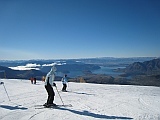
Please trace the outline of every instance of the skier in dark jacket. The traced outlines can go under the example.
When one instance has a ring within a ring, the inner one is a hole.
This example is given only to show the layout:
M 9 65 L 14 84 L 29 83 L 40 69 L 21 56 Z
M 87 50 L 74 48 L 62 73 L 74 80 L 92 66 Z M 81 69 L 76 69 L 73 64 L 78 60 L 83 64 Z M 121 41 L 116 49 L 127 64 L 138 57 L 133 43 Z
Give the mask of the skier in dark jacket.
M 55 75 L 56 68 L 55 65 L 51 68 L 50 73 L 49 71 L 45 78 L 45 88 L 48 94 L 48 98 L 46 103 L 44 105 L 45 107 L 49 107 L 55 105 L 54 102 L 53 104 L 55 94 L 52 86 L 55 86 L 56 88 L 56 84 L 54 83 Z

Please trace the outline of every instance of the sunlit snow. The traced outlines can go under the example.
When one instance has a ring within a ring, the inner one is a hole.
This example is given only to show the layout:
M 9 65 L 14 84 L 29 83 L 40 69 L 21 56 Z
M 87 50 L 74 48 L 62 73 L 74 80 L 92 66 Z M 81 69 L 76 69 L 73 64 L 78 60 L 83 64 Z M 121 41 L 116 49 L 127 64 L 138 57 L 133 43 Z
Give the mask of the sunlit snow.
M 44 86 L 44 82 L 40 81 L 37 81 L 37 84 L 31 84 L 29 80 L 5 79 L 0 79 L 0 82 L 4 82 L 4 84 L 0 85 L 0 120 L 86 120 L 117 119 L 121 119 L 148 120 L 152 119 L 153 120 L 160 120 L 160 87 L 143 86 L 121 85 L 112 85 L 81 83 L 77 83 L 69 82 L 67 90 L 69 92 L 61 92 L 62 85 L 61 82 L 56 82 L 58 90 L 54 87 L 55 94 L 56 94 L 54 102 L 59 105 L 63 105 L 62 100 L 65 105 L 70 105 L 71 103 L 72 107 L 62 107 L 54 109 L 50 108 L 36 109 L 35 105 L 41 105 L 45 103 L 47 98 L 47 94 Z M 60 94 L 62 101 L 58 95 Z

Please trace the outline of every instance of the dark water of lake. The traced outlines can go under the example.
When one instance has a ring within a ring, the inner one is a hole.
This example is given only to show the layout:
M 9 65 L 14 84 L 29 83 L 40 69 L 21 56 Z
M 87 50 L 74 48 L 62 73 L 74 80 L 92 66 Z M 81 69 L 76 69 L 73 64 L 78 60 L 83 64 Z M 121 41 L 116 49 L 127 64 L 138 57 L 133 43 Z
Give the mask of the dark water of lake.
M 123 67 L 109 67 L 99 66 L 102 68 L 97 70 L 92 71 L 92 73 L 97 74 L 104 74 L 109 75 L 115 77 L 116 77 L 121 74 L 124 74 L 121 72 L 117 72 L 116 69 L 121 68 L 125 68 Z
M 85 74 L 81 71 L 70 71 L 70 73 L 67 73 L 67 76 L 72 78 L 80 76 L 83 76 Z M 56 72 L 57 77 L 58 76 L 62 76 L 63 78 L 64 74 L 65 73 L 57 72 Z
M 94 74 L 104 74 L 109 75 L 115 77 L 116 77 L 121 74 L 124 74 L 121 72 L 114 71 L 118 68 L 125 68 L 123 67 L 108 67 L 100 66 L 101 68 L 96 70 L 90 71 Z M 71 72 L 67 74 L 69 78 L 70 77 L 75 77 L 82 76 L 85 74 L 81 71 L 69 71 Z M 64 74 L 63 73 L 57 72 L 56 75 L 59 76 L 64 76 Z

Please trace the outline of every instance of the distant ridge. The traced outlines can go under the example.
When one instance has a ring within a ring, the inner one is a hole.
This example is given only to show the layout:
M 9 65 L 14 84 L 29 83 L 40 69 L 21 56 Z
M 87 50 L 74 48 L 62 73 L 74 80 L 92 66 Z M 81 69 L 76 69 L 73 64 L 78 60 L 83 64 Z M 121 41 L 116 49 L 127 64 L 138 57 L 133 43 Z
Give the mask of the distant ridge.
M 149 60 L 151 61 L 139 62 L 134 62 L 134 63 L 129 65 L 129 66 L 126 67 L 125 72 L 128 73 L 137 74 L 135 73 L 144 74 L 154 74 L 159 72 L 160 70 L 160 58 L 156 58 L 158 59 Z

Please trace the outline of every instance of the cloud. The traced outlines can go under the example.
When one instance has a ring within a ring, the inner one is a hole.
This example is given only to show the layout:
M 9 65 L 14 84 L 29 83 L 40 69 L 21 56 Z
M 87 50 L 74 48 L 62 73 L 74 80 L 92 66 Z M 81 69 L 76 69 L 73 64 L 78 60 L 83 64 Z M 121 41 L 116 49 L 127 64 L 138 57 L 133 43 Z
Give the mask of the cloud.
M 63 65 L 67 63 L 65 63 L 58 63 L 55 65 Z
M 44 64 L 42 65 L 34 63 L 35 64 L 29 63 L 24 66 L 8 67 L 14 70 L 40 70 L 39 66 L 40 68 L 41 66 L 46 67 L 56 65 L 63 65 L 67 63 L 59 63 L 53 62 L 55 63 L 48 64 Z
M 42 65 L 38 64 L 34 63 L 35 64 L 29 63 L 25 65 L 27 66 L 25 67 L 40 67 Z
M 34 70 L 32 69 L 37 70 L 41 70 L 38 68 L 36 68 L 42 66 L 40 64 L 36 64 L 35 62 L 35 64 L 29 63 L 24 66 L 10 67 L 8 67 L 14 70 Z
M 52 66 L 58 64 L 56 63 L 53 63 L 49 64 L 44 64 L 41 66 Z
M 44 66 L 63 65 L 67 63 L 60 63 L 61 61 L 58 61 L 54 63 L 51 63 L 51 64 L 43 64 L 42 66 L 44 67 Z M 58 62 L 58 63 L 57 63 Z

